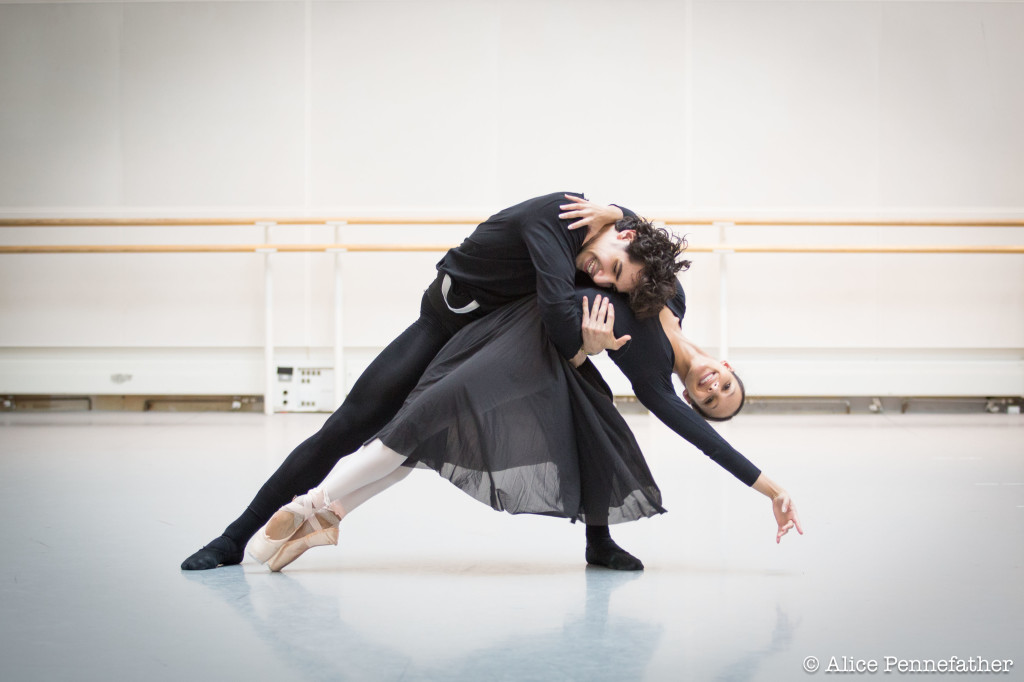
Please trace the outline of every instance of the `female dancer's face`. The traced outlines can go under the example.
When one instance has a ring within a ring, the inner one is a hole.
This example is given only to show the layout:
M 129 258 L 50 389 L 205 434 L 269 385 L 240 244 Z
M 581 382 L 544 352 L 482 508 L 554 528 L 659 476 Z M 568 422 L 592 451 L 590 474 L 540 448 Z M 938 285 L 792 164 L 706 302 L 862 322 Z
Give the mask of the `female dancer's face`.
M 706 356 L 700 356 L 693 361 L 685 377 L 681 377 L 684 387 L 683 398 L 692 403 L 699 403 L 704 412 L 714 417 L 726 417 L 734 413 L 739 407 L 743 398 L 739 384 L 734 377 L 732 369 L 727 362 L 720 362 Z

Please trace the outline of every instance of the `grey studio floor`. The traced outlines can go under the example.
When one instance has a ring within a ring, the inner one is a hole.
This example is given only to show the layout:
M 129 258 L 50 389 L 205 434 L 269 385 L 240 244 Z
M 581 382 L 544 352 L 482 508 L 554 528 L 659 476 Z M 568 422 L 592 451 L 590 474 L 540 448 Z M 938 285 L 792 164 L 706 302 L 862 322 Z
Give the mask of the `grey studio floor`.
M 627 416 L 662 489 L 668 514 L 611 529 L 617 540 L 647 563 L 641 574 L 585 567 L 583 528 L 563 520 L 501 514 L 475 502 L 430 471 L 419 471 L 345 518 L 339 547 L 317 548 L 278 575 L 252 562 L 206 572 L 182 573 L 179 562 L 233 520 L 286 453 L 321 424 L 325 414 L 83 413 L 0 414 L 0 506 L 3 511 L 0 676 L 4 680 L 801 680 L 840 674 L 834 666 L 877 660 L 879 677 L 902 678 L 897 669 L 884 674 L 886 660 L 1014 660 L 1009 674 L 955 674 L 956 679 L 1024 679 L 1024 417 L 1017 415 L 748 415 L 721 427 L 726 437 L 794 495 L 807 532 L 776 545 L 770 505 L 646 414 Z M 820 661 L 816 674 L 803 670 L 811 655 Z

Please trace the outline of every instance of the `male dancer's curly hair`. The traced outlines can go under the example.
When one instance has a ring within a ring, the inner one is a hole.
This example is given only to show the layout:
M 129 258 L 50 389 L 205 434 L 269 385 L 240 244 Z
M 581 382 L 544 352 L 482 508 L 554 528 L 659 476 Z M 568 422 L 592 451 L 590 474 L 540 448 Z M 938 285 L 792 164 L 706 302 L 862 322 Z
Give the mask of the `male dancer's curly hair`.
M 633 289 L 629 294 L 629 305 L 638 319 L 655 316 L 676 292 L 676 274 L 691 267 L 690 260 L 676 260 L 687 245 L 685 238 L 674 235 L 664 228 L 655 227 L 651 222 L 628 215 L 614 224 L 616 231 L 634 230 L 636 235 L 627 248 L 629 258 L 643 267 Z

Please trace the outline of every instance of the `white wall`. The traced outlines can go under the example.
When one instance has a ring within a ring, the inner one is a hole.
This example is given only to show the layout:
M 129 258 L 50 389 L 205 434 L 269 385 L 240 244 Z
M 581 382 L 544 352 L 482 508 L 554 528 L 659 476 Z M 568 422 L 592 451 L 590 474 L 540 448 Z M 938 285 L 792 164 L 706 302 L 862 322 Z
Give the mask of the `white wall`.
M 582 190 L 649 215 L 908 215 L 1024 218 L 1024 2 L 782 2 L 369 0 L 362 2 L 0 2 L 0 216 L 321 215 L 383 212 L 485 214 L 529 196 L 562 188 Z M 735 256 L 729 262 L 728 346 L 751 392 L 764 395 L 1024 395 L 1024 256 Z M 0 255 L 0 393 L 260 393 L 263 385 L 263 255 Z M 412 319 L 438 254 L 345 256 L 348 378 Z M 330 364 L 333 255 L 274 255 L 276 337 L 283 358 Z M 1019 228 L 736 228 L 725 235 L 733 243 L 1024 243 Z M 0 243 L 255 242 L 265 238 L 260 228 L 0 228 Z M 698 254 L 684 280 L 691 301 L 686 330 L 709 348 L 719 343 L 718 257 Z M 466 228 L 348 227 L 344 239 L 456 243 Z M 329 228 L 276 227 L 272 241 L 334 241 Z M 692 228 L 692 244 L 718 242 L 715 228 Z

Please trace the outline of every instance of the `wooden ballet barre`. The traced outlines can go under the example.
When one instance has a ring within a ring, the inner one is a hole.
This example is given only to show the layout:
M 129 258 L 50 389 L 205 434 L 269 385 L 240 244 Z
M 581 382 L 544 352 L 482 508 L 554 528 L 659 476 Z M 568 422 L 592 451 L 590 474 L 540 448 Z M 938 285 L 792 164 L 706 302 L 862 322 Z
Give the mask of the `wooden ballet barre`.
M 445 252 L 456 244 L 360 244 L 338 243 L 334 244 L 219 244 L 135 245 L 14 245 L 0 246 L 0 254 L 169 253 L 279 253 L 388 252 Z M 817 253 L 822 254 L 1024 254 L 1024 245 L 911 245 L 889 246 L 838 246 L 768 245 L 719 244 L 688 246 L 686 253 L 762 253 L 785 254 Z
M 255 253 L 278 252 L 307 253 L 361 252 L 444 252 L 456 245 L 412 244 L 399 245 L 385 244 L 205 244 L 149 245 L 135 244 L 131 245 L 32 245 L 0 246 L 0 254 L 114 253 Z
M 486 217 L 420 217 L 399 218 L 393 217 L 297 218 L 55 218 L 31 219 L 0 219 L 0 228 L 7 227 L 126 227 L 229 226 L 319 226 L 339 224 L 358 225 L 471 225 L 475 226 L 484 221 Z
M 895 218 L 890 220 L 882 219 L 867 220 L 863 219 L 851 219 L 847 220 L 831 218 L 823 219 L 758 219 L 754 218 L 712 219 L 666 218 L 668 219 L 653 219 L 653 222 L 659 222 L 667 226 L 680 227 L 689 227 L 715 225 L 736 226 L 760 226 L 769 227 L 788 226 L 801 227 L 810 226 L 833 227 L 1024 227 L 1024 219 L 986 219 L 982 220 L 945 218 L 932 220 Z
M 324 217 L 232 218 L 228 217 L 154 218 L 0 218 L 0 228 L 9 227 L 144 227 L 207 226 L 313 226 L 343 224 L 355 226 L 378 225 L 402 226 L 409 225 L 476 225 L 486 220 L 487 216 L 414 216 L 406 217 L 364 216 Z M 869 219 L 857 218 L 845 219 L 830 217 L 818 219 L 812 218 L 796 218 L 790 219 L 745 217 L 725 218 L 671 216 L 648 218 L 653 222 L 673 227 L 709 226 L 722 224 L 732 226 L 914 227 L 1024 227 L 1024 219 L 974 219 L 968 218 L 910 219 L 895 217 L 888 219 L 881 217 Z
M 907 245 L 849 246 L 759 245 L 722 244 L 711 246 L 689 246 L 685 252 L 744 253 L 761 253 L 792 254 L 811 253 L 834 254 L 1019 254 L 1024 253 L 1024 245 Z

